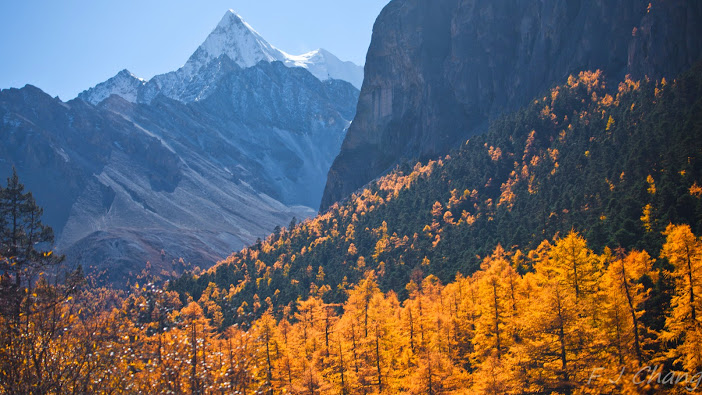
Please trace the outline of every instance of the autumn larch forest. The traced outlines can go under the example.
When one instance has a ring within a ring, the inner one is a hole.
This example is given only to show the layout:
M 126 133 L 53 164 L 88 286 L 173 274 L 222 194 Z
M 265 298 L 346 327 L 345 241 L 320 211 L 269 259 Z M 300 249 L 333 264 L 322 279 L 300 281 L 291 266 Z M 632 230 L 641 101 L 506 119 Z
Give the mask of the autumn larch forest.
M 488 131 L 441 158 L 401 166 L 311 220 L 296 221 L 206 270 L 196 268 L 181 275 L 147 268 L 124 289 L 107 288 L 79 268 L 57 270 L 63 258 L 52 253 L 53 232 L 41 222 L 42 210 L 15 174 L 0 191 L 0 293 L 0 392 L 23 394 L 142 393 L 243 394 L 620 394 L 685 393 L 699 391 L 702 375 L 702 64 L 674 80 L 626 80 L 608 87 L 601 71 L 585 71 L 572 76 L 522 109 L 493 122 Z

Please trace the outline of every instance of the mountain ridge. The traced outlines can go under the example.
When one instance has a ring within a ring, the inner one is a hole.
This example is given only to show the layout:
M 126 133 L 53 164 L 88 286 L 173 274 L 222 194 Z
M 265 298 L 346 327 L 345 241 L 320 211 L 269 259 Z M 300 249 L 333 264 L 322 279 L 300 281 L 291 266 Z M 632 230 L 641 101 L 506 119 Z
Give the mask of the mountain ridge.
M 147 81 L 123 70 L 110 79 L 80 93 L 77 97 L 95 105 L 113 94 L 120 96 L 131 102 L 149 103 L 159 94 L 187 103 L 203 99 L 210 93 L 209 87 L 215 85 L 222 76 L 236 67 L 243 68 L 253 67 L 262 62 L 269 63 L 279 61 L 289 67 L 305 68 L 317 78 L 323 81 L 330 79 L 338 79 L 346 81 L 360 89 L 363 78 L 363 68 L 347 61 L 342 61 L 328 51 L 320 49 L 300 55 L 291 55 L 271 45 L 233 10 L 228 10 L 215 28 L 189 58 L 182 67 L 177 70 L 157 75 Z
M 234 64 L 223 74 L 206 98 L 186 104 L 159 93 L 149 103 L 132 103 L 118 95 L 111 95 L 95 106 L 78 98 L 65 103 L 32 86 L 0 91 L 0 174 L 10 174 L 12 166 L 46 211 L 46 222 L 56 230 L 58 251 L 67 255 L 67 263 L 105 272 L 103 280 L 120 286 L 149 261 L 157 272 L 176 273 L 195 266 L 207 267 L 296 217 L 301 219 L 314 215 L 323 189 L 325 174 L 338 150 L 353 113 L 359 92 L 348 82 L 337 80 L 321 81 L 302 68 L 290 68 L 278 61 L 243 69 Z M 133 77 L 125 71 L 120 73 L 128 79 Z

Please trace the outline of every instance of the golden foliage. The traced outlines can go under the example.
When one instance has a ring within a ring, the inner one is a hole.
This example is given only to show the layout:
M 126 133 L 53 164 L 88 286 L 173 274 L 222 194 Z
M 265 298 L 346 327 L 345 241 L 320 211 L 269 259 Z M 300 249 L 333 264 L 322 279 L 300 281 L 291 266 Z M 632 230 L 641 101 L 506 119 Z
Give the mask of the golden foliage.
M 695 182 L 689 189 L 689 194 L 697 198 L 701 198 L 702 196 L 702 187 L 697 184 L 697 182 Z
M 665 231 L 666 239 L 661 255 L 667 259 L 674 267 L 672 272 L 666 274 L 675 281 L 675 293 L 671 301 L 672 313 L 666 320 L 666 329 L 661 335 L 662 340 L 672 343 L 667 355 L 672 358 L 686 370 L 696 372 L 702 369 L 702 333 L 700 329 L 702 322 L 700 315 L 702 307 L 702 240 L 694 235 L 688 225 L 677 226 L 669 225 Z
M 652 220 L 651 216 L 652 212 L 652 208 L 651 204 L 647 204 L 643 209 L 643 214 L 640 219 L 642 222 L 644 227 L 647 232 L 652 232 Z
M 498 147 L 489 146 L 488 153 L 492 161 L 498 161 L 503 158 L 502 157 L 502 150 Z
M 652 176 L 649 174 L 646 179 L 648 186 L 647 190 L 649 194 L 654 195 L 656 194 L 656 187 L 655 182 Z
M 6 393 L 40 388 L 46 393 L 66 392 L 251 393 L 513 393 L 672 393 L 684 387 L 654 382 L 637 386 L 630 380 L 613 381 L 624 367 L 627 373 L 639 367 L 667 361 L 690 373 L 702 369 L 702 338 L 699 334 L 702 285 L 702 241 L 686 226 L 668 226 L 662 255 L 674 268 L 664 275 L 673 281 L 672 310 L 660 335 L 648 328 L 643 317 L 651 292 L 642 279 L 659 280 L 653 259 L 644 251 L 592 252 L 583 237 L 574 231 L 552 242 L 544 241 L 533 251 L 512 253 L 498 246 L 471 277 L 459 275 L 445 286 L 433 275 L 406 284 L 408 298 L 401 303 L 394 292 L 381 293 L 377 278 L 386 270 L 385 263 L 379 264 L 381 272 L 365 271 L 365 259 L 359 256 L 357 266 L 364 276 L 352 287 L 344 280 L 347 298 L 343 304 L 327 304 L 323 298 L 332 290 L 326 285 L 316 286 L 312 296 L 276 312 L 272 299 L 260 300 L 257 295 L 238 307 L 236 314 L 243 316 L 260 315 L 246 326 L 221 328 L 222 311 L 218 304 L 237 292 L 233 284 L 227 293 L 210 283 L 197 301 L 190 300 L 182 309 L 177 294 L 161 291 L 149 283 L 135 287 L 128 296 L 105 290 L 83 291 L 70 297 L 47 298 L 54 288 L 40 280 L 19 317 L 0 316 L 0 383 Z M 324 267 L 309 267 L 310 277 L 320 284 L 327 278 Z M 382 230 L 378 233 L 392 244 L 403 240 Z M 663 354 L 652 355 L 653 344 L 663 345 Z M 63 375 L 61 391 L 56 390 L 55 375 Z M 12 335 L 18 324 L 23 337 Z M 425 256 L 421 266 L 432 265 Z

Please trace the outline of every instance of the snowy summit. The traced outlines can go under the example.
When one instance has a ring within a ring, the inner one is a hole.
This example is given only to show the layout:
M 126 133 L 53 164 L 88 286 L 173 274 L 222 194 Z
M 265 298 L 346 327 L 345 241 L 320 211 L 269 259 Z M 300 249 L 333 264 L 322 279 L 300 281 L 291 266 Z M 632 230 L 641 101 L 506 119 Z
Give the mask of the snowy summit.
M 81 93 L 78 97 L 93 104 L 98 104 L 114 93 L 131 102 L 150 102 L 158 93 L 183 102 L 197 101 L 207 96 L 217 79 L 225 72 L 233 67 L 250 68 L 261 62 L 271 62 L 280 61 L 288 67 L 303 67 L 320 80 L 337 79 L 347 81 L 360 90 L 363 79 L 363 68 L 351 62 L 343 61 L 323 48 L 300 55 L 291 55 L 271 45 L 233 10 L 228 10 L 216 27 L 181 68 L 175 71 L 155 76 L 147 82 L 124 70 L 108 80 Z
M 228 10 L 219 23 L 189 60 L 184 67 L 196 69 L 225 54 L 242 68 L 252 67 L 261 61 L 271 62 L 276 61 L 283 61 L 287 58 L 284 53 L 271 45 L 237 14 L 232 10 Z

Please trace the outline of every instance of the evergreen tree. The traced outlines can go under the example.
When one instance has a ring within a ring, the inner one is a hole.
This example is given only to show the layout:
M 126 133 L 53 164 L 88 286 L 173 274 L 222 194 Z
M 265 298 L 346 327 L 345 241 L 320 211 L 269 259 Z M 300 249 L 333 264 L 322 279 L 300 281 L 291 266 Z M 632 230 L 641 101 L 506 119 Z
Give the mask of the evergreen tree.
M 24 185 L 20 183 L 16 172 L 13 167 L 13 175 L 7 179 L 7 188 L 0 187 L 0 276 L 0 296 L 2 296 L 2 306 L 0 314 L 15 318 L 19 317 L 21 301 L 32 281 L 38 274 L 61 261 L 61 257 L 57 257 L 50 251 L 41 250 L 42 247 L 49 247 L 54 239 L 53 230 L 40 221 L 44 210 L 36 204 L 31 192 L 24 193 Z

